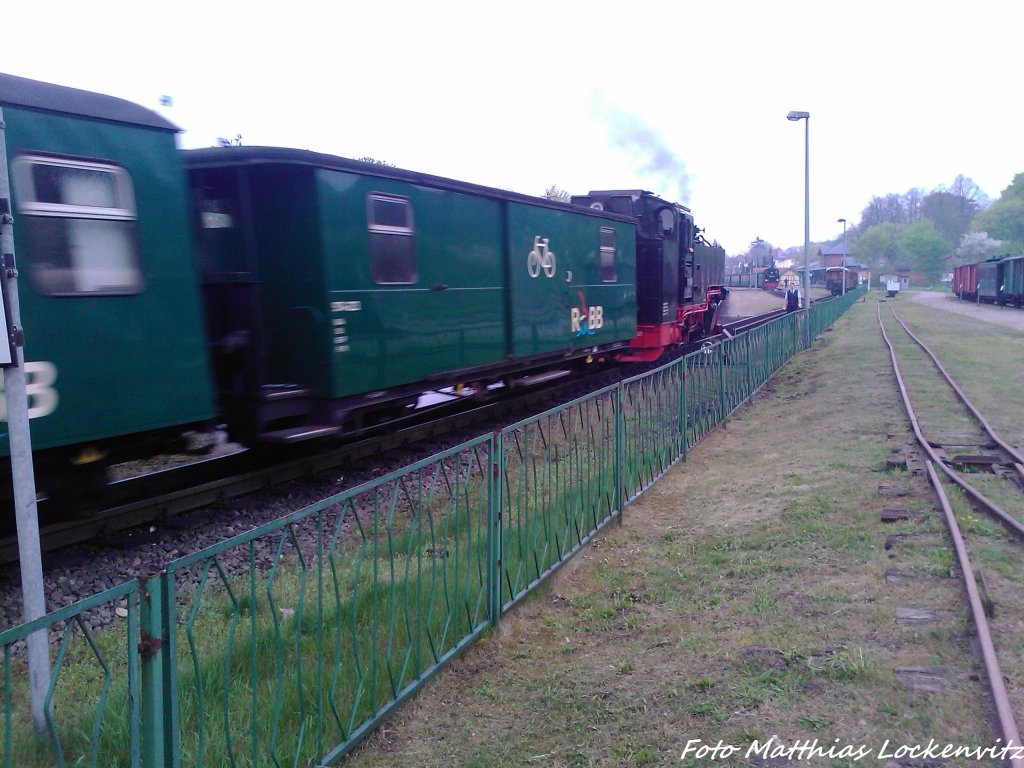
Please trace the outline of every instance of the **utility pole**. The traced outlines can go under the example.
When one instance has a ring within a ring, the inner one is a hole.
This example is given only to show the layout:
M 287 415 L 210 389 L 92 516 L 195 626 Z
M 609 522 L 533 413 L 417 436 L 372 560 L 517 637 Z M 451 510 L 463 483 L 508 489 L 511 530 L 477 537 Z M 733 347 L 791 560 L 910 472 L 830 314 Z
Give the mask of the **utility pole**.
M 46 615 L 45 607 L 37 506 L 28 411 L 23 345 L 13 233 L 13 211 L 8 169 L 4 113 L 0 108 L 0 260 L 0 289 L 0 320 L 7 339 L 0 338 L 0 362 L 3 372 L 8 432 L 22 584 L 24 621 L 28 622 Z M 32 718 L 38 732 L 46 729 L 45 697 L 50 686 L 51 673 L 47 629 L 42 629 L 26 637 L 27 646 Z
M 842 260 L 842 280 L 841 295 L 845 295 L 846 269 L 846 257 L 847 253 L 846 238 L 846 228 L 847 220 L 844 218 L 840 218 L 836 221 L 843 224 L 843 253 L 841 258 Z

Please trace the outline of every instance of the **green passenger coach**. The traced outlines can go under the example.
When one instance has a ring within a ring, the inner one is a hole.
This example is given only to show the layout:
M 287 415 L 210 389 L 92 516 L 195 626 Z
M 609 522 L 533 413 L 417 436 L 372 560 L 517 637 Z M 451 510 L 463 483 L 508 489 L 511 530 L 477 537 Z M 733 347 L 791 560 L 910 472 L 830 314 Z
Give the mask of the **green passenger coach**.
M 497 383 L 514 386 L 574 373 L 578 368 L 628 344 L 636 329 L 635 288 L 635 224 L 626 217 L 422 174 L 299 150 L 252 147 L 228 147 L 185 152 L 193 197 L 216 382 L 227 424 L 238 439 L 283 443 L 360 428 L 370 418 L 401 413 L 426 389 L 480 392 Z
M 176 128 L 154 112 L 119 99 L 0 74 L 0 98 L 13 200 L 14 230 L 32 435 L 38 469 L 66 470 L 72 478 L 115 459 L 129 445 L 134 455 L 141 443 L 152 444 L 186 426 L 201 424 L 214 417 L 214 403 L 188 212 L 187 189 L 175 141 Z M 8 452 L 5 433 L 1 451 Z

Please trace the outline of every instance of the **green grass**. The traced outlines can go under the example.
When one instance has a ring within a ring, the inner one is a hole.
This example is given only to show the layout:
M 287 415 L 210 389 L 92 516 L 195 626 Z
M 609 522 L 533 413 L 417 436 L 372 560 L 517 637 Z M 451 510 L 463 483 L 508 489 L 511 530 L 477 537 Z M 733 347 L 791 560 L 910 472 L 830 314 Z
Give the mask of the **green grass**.
M 958 581 L 947 577 L 954 564 L 928 490 L 906 472 L 885 475 L 877 471 L 891 450 L 909 439 L 886 368 L 872 306 L 861 305 L 769 385 L 751 408 L 741 411 L 625 512 L 625 527 L 608 529 L 554 579 L 551 593 L 525 602 L 491 635 L 442 675 L 397 720 L 386 752 L 374 737 L 351 758 L 351 766 L 461 765 L 484 744 L 503 744 L 507 755 L 483 765 L 527 764 L 534 755 L 551 765 L 634 765 L 638 759 L 675 766 L 688 737 L 745 744 L 768 735 L 860 742 L 868 735 L 908 743 L 938 733 L 960 743 L 990 743 L 983 686 L 975 681 Z M 952 691 L 940 699 L 896 688 L 891 671 L 898 666 L 944 666 L 951 670 Z M 889 526 L 879 522 L 880 509 L 892 503 L 878 495 L 878 485 L 906 484 L 915 494 L 899 504 L 928 512 L 922 519 Z M 941 609 L 942 622 L 924 629 L 894 627 L 895 608 L 907 605 Z M 491 679 L 503 695 L 486 700 L 464 694 L 465 679 Z M 907 585 L 888 585 L 883 575 L 890 566 L 923 577 Z M 474 722 L 476 736 L 447 737 L 454 723 Z M 890 533 L 910 534 L 889 551 L 882 544 Z M 558 685 L 537 696 L 538 682 Z
M 305 765 L 340 743 L 486 621 L 486 516 L 479 500 L 485 486 L 478 475 L 465 479 L 457 472 L 400 479 L 391 493 L 399 500 L 355 519 L 364 526 L 335 540 L 333 561 L 298 558 L 288 529 L 270 544 L 276 567 L 237 575 L 219 571 L 218 561 L 210 559 L 201 590 L 178 606 L 177 651 L 181 764 L 249 764 L 268 757 Z M 568 613 L 544 617 L 537 625 L 554 644 L 544 662 L 577 656 L 579 638 L 590 638 L 598 646 L 614 646 L 639 633 L 663 610 L 682 607 L 736 616 L 716 624 L 763 627 L 784 613 L 774 581 L 800 572 L 796 562 L 776 559 L 779 549 L 818 551 L 816 539 L 835 526 L 820 519 L 832 510 L 823 497 L 791 510 L 804 524 L 795 539 L 766 527 L 752 545 L 744 537 L 695 544 L 688 529 L 661 536 L 652 549 L 662 560 L 649 574 L 636 572 L 637 546 L 648 546 L 643 538 L 602 537 L 591 551 L 618 560 L 623 567 L 601 572 L 598 591 L 570 598 Z M 579 546 L 616 505 L 609 408 L 578 404 L 521 429 L 514 450 L 506 451 L 502 600 L 509 601 Z M 619 716 L 635 718 L 669 700 L 720 723 L 734 707 L 757 709 L 794 694 L 806 669 L 749 671 L 729 686 L 708 689 L 705 702 L 684 704 L 671 681 L 658 679 L 650 692 L 619 701 L 609 713 L 606 692 L 569 672 L 527 686 L 546 708 L 557 708 L 580 724 L 615 722 Z M 58 717 L 61 743 L 71 765 L 95 755 L 97 764 L 121 764 L 128 750 L 124 636 L 110 630 L 97 635 L 104 657 L 114 659 L 108 696 L 94 741 L 95 707 L 105 685 L 96 658 L 78 644 L 61 670 Z M 630 384 L 622 433 L 626 497 L 648 485 L 676 459 L 679 446 L 677 371 L 665 370 L 646 383 Z M 711 426 L 743 393 L 767 378 L 773 364 L 746 365 L 748 345 L 756 356 L 789 341 L 784 322 L 778 331 L 761 331 L 758 339 L 730 341 L 727 366 L 703 357 L 688 365 L 687 392 L 691 444 Z M 665 740 L 656 734 L 622 734 L 607 742 L 608 752 L 629 766 L 660 762 Z M 474 740 L 471 729 L 461 764 L 505 764 L 540 754 L 523 745 L 504 748 Z M 53 756 L 35 742 L 20 707 L 14 714 L 18 765 L 50 765 Z M 608 680 L 650 681 L 650 663 L 631 651 L 607 666 Z M 714 636 L 696 632 L 652 647 L 678 653 L 713 647 Z M 554 747 L 551 752 L 579 764 L 590 764 L 586 740 Z M 510 689 L 504 680 L 484 678 L 465 692 L 494 699 Z M 717 581 L 709 570 L 728 565 L 729 572 Z M 555 730 L 578 739 L 573 727 L 558 726 Z M 550 582 L 537 592 L 540 599 L 550 595 Z M 535 653 L 514 655 L 533 662 Z

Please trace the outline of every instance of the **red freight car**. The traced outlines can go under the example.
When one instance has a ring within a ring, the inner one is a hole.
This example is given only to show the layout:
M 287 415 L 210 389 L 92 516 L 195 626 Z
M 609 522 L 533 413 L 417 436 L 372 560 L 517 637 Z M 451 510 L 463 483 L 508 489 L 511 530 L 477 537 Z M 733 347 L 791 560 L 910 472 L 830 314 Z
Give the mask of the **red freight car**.
M 971 301 L 976 301 L 978 297 L 978 279 L 977 264 L 968 264 L 955 267 L 954 269 L 951 289 L 958 298 Z

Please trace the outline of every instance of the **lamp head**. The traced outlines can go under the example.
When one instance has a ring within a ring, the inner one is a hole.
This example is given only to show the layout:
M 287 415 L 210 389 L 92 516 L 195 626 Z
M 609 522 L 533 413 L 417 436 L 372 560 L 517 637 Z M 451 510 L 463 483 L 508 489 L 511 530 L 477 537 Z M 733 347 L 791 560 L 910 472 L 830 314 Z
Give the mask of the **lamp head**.
M 809 112 L 803 111 L 792 111 L 787 114 L 787 119 L 791 121 L 796 121 L 809 118 Z

